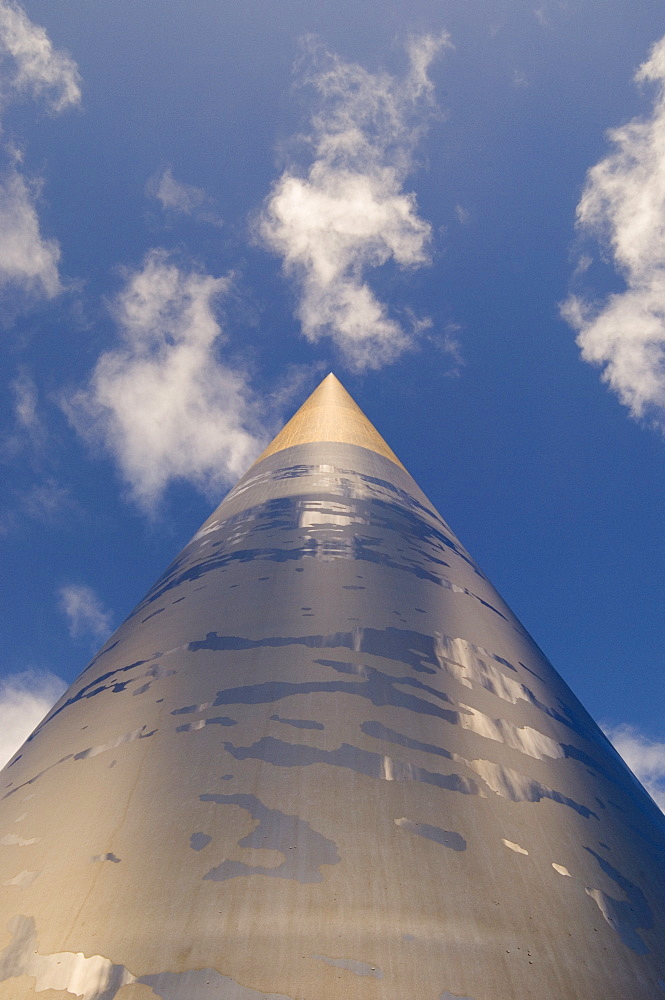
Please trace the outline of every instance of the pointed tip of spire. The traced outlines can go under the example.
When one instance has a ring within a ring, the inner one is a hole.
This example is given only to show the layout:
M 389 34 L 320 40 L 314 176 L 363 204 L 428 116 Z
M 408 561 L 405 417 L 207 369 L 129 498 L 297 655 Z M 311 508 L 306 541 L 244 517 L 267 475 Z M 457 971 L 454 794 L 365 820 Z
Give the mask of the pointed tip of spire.
M 299 444 L 322 442 L 332 442 L 352 444 L 371 450 L 387 458 L 403 469 L 402 464 L 331 370 L 259 457 L 258 462 L 277 452 Z

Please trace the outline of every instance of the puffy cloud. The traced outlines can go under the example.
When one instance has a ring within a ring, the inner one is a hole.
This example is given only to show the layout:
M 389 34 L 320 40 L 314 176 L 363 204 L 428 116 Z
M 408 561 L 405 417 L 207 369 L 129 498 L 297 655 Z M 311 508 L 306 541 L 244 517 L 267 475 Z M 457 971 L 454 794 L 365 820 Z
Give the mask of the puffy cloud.
M 65 689 L 66 685 L 60 678 L 50 672 L 30 670 L 9 675 L 0 681 L 0 767 L 7 763 L 47 713 Z
M 61 286 L 58 271 L 60 252 L 57 241 L 42 238 L 36 207 L 39 186 L 30 185 L 21 174 L 12 168 L 0 180 L 0 230 L 2 237 L 0 244 L 0 287 L 15 286 L 26 292 L 36 293 L 52 298 L 60 292 Z
M 15 93 L 30 93 L 33 97 L 43 97 L 54 111 L 59 112 L 69 106 L 79 104 L 81 99 L 80 78 L 75 62 L 65 53 L 55 50 L 44 29 L 32 23 L 18 5 L 4 0 L 0 5 L 0 56 L 12 62 L 12 70 L 4 75 L 5 100 L 8 96 L 7 91 Z
M 236 480 L 261 449 L 263 442 L 255 415 L 256 407 L 245 374 L 219 361 L 216 348 L 225 339 L 214 312 L 215 302 L 228 291 L 231 279 L 180 269 L 162 250 L 149 253 L 140 269 L 128 276 L 126 287 L 116 300 L 114 309 L 122 340 L 121 346 L 100 356 L 87 388 L 78 392 L 65 405 L 72 422 L 82 434 L 103 443 L 116 460 L 136 500 L 148 511 L 153 510 L 170 481 L 183 478 L 206 492 L 218 491 Z
M 112 630 L 112 614 L 104 608 L 100 600 L 92 588 L 86 585 L 76 584 L 68 584 L 60 587 L 58 592 L 59 604 L 68 621 L 69 633 L 72 638 L 77 639 L 88 636 L 100 642 L 106 641 Z
M 305 172 L 292 165 L 286 169 L 271 190 L 258 221 L 258 233 L 265 246 L 281 256 L 285 273 L 295 280 L 300 292 L 297 313 L 304 335 L 313 342 L 329 335 L 355 370 L 378 368 L 394 359 L 414 342 L 417 333 L 396 320 L 366 282 L 365 273 L 392 260 L 402 267 L 418 267 L 428 262 L 431 226 L 418 215 L 415 195 L 402 189 L 413 163 L 414 149 L 426 126 L 426 110 L 433 105 L 433 85 L 427 74 L 438 51 L 450 44 L 447 35 L 412 38 L 408 45 L 409 69 L 402 79 L 383 72 L 371 73 L 359 65 L 347 63 L 310 42 L 308 52 L 311 68 L 304 79 L 317 93 L 320 110 L 313 116 L 307 141 L 313 162 Z
M 611 295 L 600 304 L 572 294 L 562 307 L 563 315 L 578 332 L 577 340 L 585 360 L 603 368 L 602 376 L 635 418 L 645 418 L 665 431 L 665 41 L 664 37 L 653 47 L 649 59 L 637 70 L 636 81 L 655 83 L 656 91 L 650 116 L 635 119 L 608 133 L 615 149 L 588 172 L 582 196 L 577 208 L 577 224 L 584 233 L 595 234 L 609 251 L 614 264 L 625 280 L 626 290 Z
M 633 726 L 625 724 L 613 726 L 606 726 L 604 731 L 617 750 L 660 808 L 665 812 L 665 744 L 651 740 Z

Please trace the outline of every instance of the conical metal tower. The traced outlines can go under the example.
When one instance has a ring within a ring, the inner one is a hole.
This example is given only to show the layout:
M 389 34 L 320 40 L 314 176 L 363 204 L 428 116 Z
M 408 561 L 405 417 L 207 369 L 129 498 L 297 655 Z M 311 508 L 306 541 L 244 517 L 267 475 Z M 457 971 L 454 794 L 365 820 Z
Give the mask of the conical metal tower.
M 4 770 L 0 782 L 0 1000 L 66 1000 L 395 1000 L 654 1000 L 665 995 L 665 823 L 662 815 L 378 433 L 331 374 L 234 488 Z

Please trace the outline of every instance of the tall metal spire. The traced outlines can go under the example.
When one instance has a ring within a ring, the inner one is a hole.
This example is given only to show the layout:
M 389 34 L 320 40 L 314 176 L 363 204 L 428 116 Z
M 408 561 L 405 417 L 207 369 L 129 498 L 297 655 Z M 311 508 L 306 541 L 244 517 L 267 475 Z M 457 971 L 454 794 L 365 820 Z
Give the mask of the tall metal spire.
M 438 513 L 332 374 L 320 386 L 214 512 L 0 775 L 0 1000 L 77 996 L 89 1000 L 613 1000 L 665 999 L 665 819 Z

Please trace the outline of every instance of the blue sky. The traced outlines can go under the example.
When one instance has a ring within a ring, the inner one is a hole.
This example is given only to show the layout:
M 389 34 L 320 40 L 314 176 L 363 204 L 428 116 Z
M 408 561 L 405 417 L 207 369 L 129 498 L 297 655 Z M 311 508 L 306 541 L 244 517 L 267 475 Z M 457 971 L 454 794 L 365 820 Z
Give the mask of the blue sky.
M 283 422 L 331 368 L 351 392 L 559 670 L 657 797 L 665 804 L 665 675 L 663 668 L 665 359 L 665 14 L 651 1 L 587 0 L 469 0 L 316 4 L 308 0 L 191 1 L 26 0 L 22 7 L 0 0 L 0 545 L 3 565 L 0 756 L 7 757 L 135 603 Z

